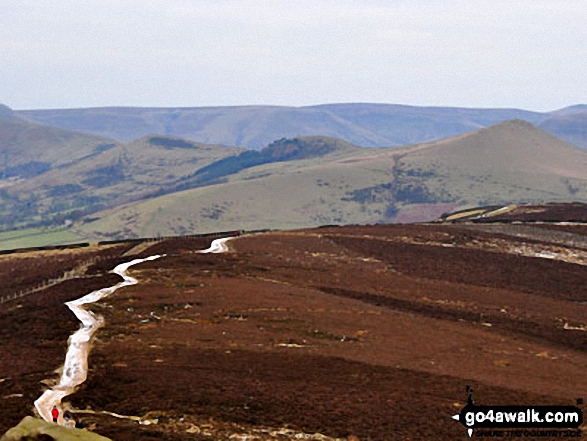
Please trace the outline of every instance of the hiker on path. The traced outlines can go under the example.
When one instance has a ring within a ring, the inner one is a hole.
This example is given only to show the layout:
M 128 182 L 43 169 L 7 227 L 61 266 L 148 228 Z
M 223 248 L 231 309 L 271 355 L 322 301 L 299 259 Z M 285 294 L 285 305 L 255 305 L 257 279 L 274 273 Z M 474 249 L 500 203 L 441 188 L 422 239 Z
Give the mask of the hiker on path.
M 66 427 L 69 428 L 74 428 L 75 426 L 75 422 L 72 418 L 72 417 L 69 411 L 65 411 L 63 415 L 65 428 Z
M 59 411 L 56 406 L 53 406 L 53 408 L 51 412 L 51 414 L 53 418 L 53 422 L 56 423 L 57 423 L 59 414 Z

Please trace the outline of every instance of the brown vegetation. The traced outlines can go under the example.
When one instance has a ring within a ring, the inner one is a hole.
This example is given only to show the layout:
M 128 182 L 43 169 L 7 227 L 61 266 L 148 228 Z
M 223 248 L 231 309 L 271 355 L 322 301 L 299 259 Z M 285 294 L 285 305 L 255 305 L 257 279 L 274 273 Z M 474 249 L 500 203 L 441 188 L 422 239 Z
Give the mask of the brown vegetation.
M 462 426 L 449 418 L 465 404 L 465 385 L 473 385 L 477 404 L 574 404 L 574 399 L 586 395 L 584 310 L 587 269 L 584 265 L 523 255 L 514 251 L 523 245 L 530 249 L 553 249 L 542 226 L 535 226 L 539 238 L 519 238 L 505 229 L 496 234 L 479 230 L 485 226 L 426 225 L 327 228 L 246 236 L 229 243 L 233 252 L 214 256 L 194 253 L 208 245 L 203 239 L 167 240 L 141 252 L 141 256 L 165 252 L 167 257 L 140 265 L 129 271 L 141 282 L 92 307 L 106 318 L 106 326 L 100 330 L 91 355 L 89 380 L 69 400 L 83 420 L 101 434 L 114 439 L 211 439 L 224 440 L 235 434 L 249 434 L 252 439 L 293 439 L 293 433 L 319 434 L 340 439 L 379 440 L 402 439 L 454 439 L 464 435 Z M 69 281 L 63 287 L 23 299 L 22 308 L 0 309 L 2 346 L 1 371 L 11 378 L 0 383 L 0 399 L 8 417 L 0 422 L 3 431 L 31 412 L 32 402 L 41 392 L 40 380 L 56 377 L 51 371 L 62 363 L 68 333 L 78 326 L 61 302 L 111 282 L 111 276 Z M 142 425 L 129 418 L 116 418 L 102 411 L 140 418 L 151 425 Z M 290 435 L 269 438 L 268 431 L 288 428 Z M 131 257 L 118 256 L 100 266 L 110 265 Z

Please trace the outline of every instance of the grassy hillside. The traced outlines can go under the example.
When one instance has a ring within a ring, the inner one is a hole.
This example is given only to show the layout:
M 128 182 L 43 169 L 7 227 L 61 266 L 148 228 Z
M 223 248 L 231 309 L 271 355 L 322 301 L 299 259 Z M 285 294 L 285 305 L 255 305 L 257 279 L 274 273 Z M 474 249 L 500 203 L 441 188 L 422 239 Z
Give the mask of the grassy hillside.
M 105 108 L 38 110 L 21 111 L 19 114 L 35 121 L 70 130 L 78 130 L 124 141 L 155 133 L 183 138 L 205 143 L 241 146 L 256 149 L 262 148 L 276 139 L 312 135 L 319 135 L 338 138 L 354 144 L 369 147 L 396 146 L 445 138 L 474 130 L 506 120 L 517 118 L 537 123 L 548 117 L 547 114 L 514 109 L 477 109 L 421 107 L 381 104 L 336 104 L 304 107 L 254 106 L 190 108 Z
M 397 173 L 404 175 L 416 174 L 410 178 L 415 185 L 425 177 L 425 190 L 435 195 L 467 205 L 487 205 L 509 201 L 544 201 L 586 199 L 587 154 L 522 121 L 511 121 L 453 139 L 420 146 L 400 158 L 397 165 Z
M 42 174 L 10 182 L 10 186 L 0 190 L 0 226 L 6 231 L 14 228 L 65 227 L 75 238 L 101 238 L 170 235 L 233 229 L 294 228 L 328 224 L 423 221 L 435 219 L 443 213 L 466 207 L 528 202 L 587 200 L 587 153 L 567 144 L 524 121 L 514 120 L 444 140 L 393 149 L 361 148 L 340 140 L 323 136 L 282 138 L 257 151 L 201 144 L 174 137 L 150 135 L 126 144 L 114 144 L 56 166 Z
M 64 130 L 28 121 L 21 117 L 6 106 L 0 106 L 0 178 L 7 178 L 30 177 L 78 159 L 109 148 L 115 145 L 114 141 L 102 137 Z
M 152 236 L 228 229 L 291 228 L 332 223 L 376 221 L 384 216 L 383 212 L 362 209 L 360 204 L 348 198 L 348 192 L 360 187 L 379 185 L 390 180 L 391 157 L 362 155 L 358 157 L 347 154 L 321 159 L 320 163 L 310 160 L 268 164 L 248 169 L 231 177 L 228 182 L 184 191 L 156 198 L 107 213 L 100 220 L 82 225 L 79 230 L 92 235 L 99 235 L 104 232 Z M 367 162 L 362 167 L 355 164 L 362 159 Z
M 27 180 L 17 183 L 4 193 L 7 209 L 5 217 L 0 219 L 6 227 L 20 220 L 24 226 L 48 226 L 86 219 L 95 212 L 139 200 L 191 188 L 227 181 L 231 175 L 258 165 L 317 158 L 322 156 L 359 150 L 359 148 L 339 140 L 320 137 L 312 137 L 278 140 L 261 151 L 242 151 L 242 149 L 205 145 L 170 137 L 148 136 L 124 145 L 118 145 L 99 154 L 84 158 Z M 21 218 L 15 210 L 15 200 L 28 200 L 26 195 L 34 195 L 34 203 L 29 210 L 25 210 Z
M 21 248 L 60 245 L 84 242 L 88 238 L 83 235 L 79 236 L 70 229 L 62 227 L 54 228 L 35 228 L 14 230 L 0 233 L 0 250 L 7 250 Z
M 64 170 L 79 162 L 89 160 L 116 147 L 117 143 L 109 139 L 55 128 L 27 121 L 6 106 L 0 106 L 0 229 L 5 230 L 24 224 L 43 224 L 55 210 L 48 210 L 47 205 L 52 203 L 52 199 L 46 199 L 57 183 L 53 182 L 47 183 L 42 189 L 27 185 L 39 177 Z M 72 187 L 62 188 L 56 191 L 68 194 Z M 71 207 L 62 206 L 58 211 L 71 211 Z
M 341 222 L 350 216 L 359 220 L 364 219 L 365 213 L 359 213 L 360 205 L 349 200 L 343 214 L 340 203 L 350 189 L 388 181 L 390 158 L 375 165 L 371 173 L 362 173 L 365 169 L 356 167 L 355 161 L 363 159 L 370 161 L 377 152 L 392 152 L 388 150 L 360 149 L 339 141 L 331 151 L 320 156 L 303 159 L 277 161 L 247 168 L 225 177 L 223 183 L 204 186 L 159 197 L 95 215 L 104 218 L 80 226 L 79 231 L 97 237 L 103 232 L 112 235 L 154 236 L 172 234 L 183 234 L 199 231 L 215 231 L 219 229 L 260 228 L 270 225 L 275 228 L 295 228 L 310 224 Z M 325 138 L 307 138 L 290 141 L 304 145 L 321 145 Z M 266 150 L 267 155 L 285 145 L 284 140 Z M 379 213 L 374 215 L 373 219 L 380 217 Z M 375 156 L 381 161 L 380 154 Z
M 76 220 L 94 212 L 151 196 L 172 192 L 199 169 L 228 156 L 238 153 L 241 149 L 199 144 L 169 137 L 152 136 L 143 138 L 124 145 L 116 145 L 111 148 L 72 161 L 35 177 L 15 183 L 0 194 L 3 211 L 0 215 L 0 225 L 5 229 L 14 226 L 35 226 L 56 225 Z
M 213 163 L 197 171 L 195 175 L 197 183 L 214 183 L 225 177 L 256 166 L 272 163 L 317 158 L 335 153 L 358 151 L 360 148 L 340 140 L 332 138 L 320 137 L 299 137 L 292 139 L 282 139 L 272 143 L 260 151 L 249 150 L 241 153 L 237 156 L 231 156 Z
M 82 225 L 81 230 L 87 234 L 160 235 L 239 228 L 293 228 L 332 223 L 364 223 L 434 219 L 444 211 L 467 206 L 502 204 L 521 201 L 534 202 L 544 201 L 587 200 L 587 154 L 522 121 L 511 121 L 454 138 L 395 150 L 383 149 L 348 150 L 338 151 L 318 158 L 258 165 L 231 174 L 226 182 L 164 196 L 100 214 L 100 220 Z

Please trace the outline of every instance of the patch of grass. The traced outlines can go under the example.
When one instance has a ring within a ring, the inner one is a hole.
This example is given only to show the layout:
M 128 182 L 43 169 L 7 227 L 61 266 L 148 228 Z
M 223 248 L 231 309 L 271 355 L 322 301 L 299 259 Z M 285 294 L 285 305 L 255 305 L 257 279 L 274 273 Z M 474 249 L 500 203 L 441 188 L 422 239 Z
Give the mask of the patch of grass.
M 87 238 L 78 235 L 69 230 L 63 228 L 49 229 L 42 229 L 34 228 L 32 229 L 27 229 L 4 232 L 0 233 L 0 250 L 4 250 L 21 248 L 68 244 L 85 241 Z
M 40 419 L 29 417 L 25 417 L 19 425 L 9 430 L 2 439 L 4 441 L 27 439 L 49 439 L 63 441 L 109 441 L 110 439 L 88 431 L 84 429 L 69 429 L 56 424 L 48 423 Z

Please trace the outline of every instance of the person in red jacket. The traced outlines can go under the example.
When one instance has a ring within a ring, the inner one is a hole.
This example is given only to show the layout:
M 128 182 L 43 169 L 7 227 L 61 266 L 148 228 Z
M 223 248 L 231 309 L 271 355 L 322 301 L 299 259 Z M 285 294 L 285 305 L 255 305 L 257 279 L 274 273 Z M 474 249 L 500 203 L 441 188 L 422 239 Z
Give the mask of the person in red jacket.
M 56 423 L 57 423 L 58 419 L 59 411 L 56 406 L 53 406 L 53 408 L 51 412 L 51 414 L 53 418 L 53 422 Z

